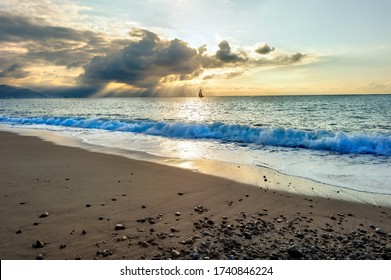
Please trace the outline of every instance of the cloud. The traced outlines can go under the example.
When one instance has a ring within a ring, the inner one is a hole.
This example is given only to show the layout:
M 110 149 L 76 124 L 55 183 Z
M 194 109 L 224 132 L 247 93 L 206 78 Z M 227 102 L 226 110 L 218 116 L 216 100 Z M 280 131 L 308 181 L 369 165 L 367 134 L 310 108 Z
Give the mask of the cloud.
M 124 83 L 142 88 L 150 88 L 154 87 L 164 78 L 171 77 L 171 80 L 188 80 L 198 76 L 202 71 L 202 57 L 196 49 L 192 48 L 186 43 L 178 39 L 170 40 L 161 40 L 158 35 L 147 30 L 137 29 L 129 34 L 139 40 L 131 42 L 126 48 L 101 56 L 96 56 L 86 65 L 84 74 L 80 77 L 82 82 L 87 84 L 99 82 L 115 82 Z
M 275 48 L 271 48 L 268 44 L 265 44 L 261 46 L 256 49 L 255 52 L 257 52 L 259 54 L 268 54 L 273 51 L 275 50 Z
M 218 44 L 218 50 L 214 53 L 208 53 L 206 44 L 194 49 L 188 43 L 179 39 L 163 39 L 157 34 L 146 29 L 138 28 L 132 29 L 126 37 L 111 37 L 106 34 L 81 29 L 74 27 L 57 25 L 50 23 L 44 18 L 33 17 L 22 14 L 12 14 L 8 12 L 0 11 L 0 51 L 2 55 L 0 59 L 0 78 L 6 82 L 15 79 L 23 79 L 27 82 L 30 74 L 34 78 L 29 81 L 41 82 L 45 71 L 39 71 L 31 69 L 46 69 L 50 71 L 52 66 L 63 67 L 62 74 L 55 75 L 54 80 L 62 79 L 62 84 L 68 84 L 71 80 L 79 87 L 88 88 L 89 93 L 95 87 L 98 91 L 113 82 L 127 85 L 146 94 L 150 92 L 156 93 L 160 87 L 174 82 L 192 80 L 196 78 L 204 79 L 219 78 L 229 79 L 239 76 L 244 70 L 253 67 L 259 67 L 294 64 L 302 61 L 305 56 L 301 53 L 291 54 L 280 51 L 275 51 L 266 44 L 256 49 L 257 53 L 264 54 L 274 52 L 270 55 L 255 58 L 243 50 L 232 49 L 228 41 L 224 40 Z M 211 69 L 223 69 L 222 73 L 227 72 L 227 67 L 229 72 L 221 75 L 212 75 L 201 77 L 204 72 Z
M 73 28 L 58 26 L 52 26 L 42 19 L 9 14 L 10 13 L 0 12 L 0 42 L 4 44 L 15 43 L 26 49 L 26 54 L 17 56 L 27 63 L 35 64 L 44 62 L 56 65 L 62 65 L 72 67 L 89 62 L 92 57 L 100 53 L 105 53 L 115 48 L 122 47 L 130 41 L 122 40 L 116 40 L 110 41 L 101 34 L 86 30 L 80 30 Z
M 233 53 L 229 44 L 226 40 L 224 40 L 218 45 L 219 49 L 216 53 L 216 58 L 221 61 L 225 63 L 242 63 L 248 60 L 247 55 L 244 53 Z
M 26 77 L 29 73 L 28 71 L 23 70 L 23 65 L 19 64 L 20 63 L 16 63 L 4 68 L 4 70 L 0 71 L 0 76 L 1 78 L 8 77 L 18 78 L 22 78 Z

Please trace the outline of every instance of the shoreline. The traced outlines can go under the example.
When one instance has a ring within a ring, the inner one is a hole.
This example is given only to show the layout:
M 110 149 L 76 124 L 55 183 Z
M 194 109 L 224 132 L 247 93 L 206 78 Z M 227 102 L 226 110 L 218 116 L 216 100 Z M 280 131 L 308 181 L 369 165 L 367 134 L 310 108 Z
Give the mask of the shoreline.
M 61 146 L 30 136 L 21 136 L 14 133 L 0 131 L 0 143 L 2 148 L 1 173 L 1 220 L 3 224 L 1 232 L 0 259 L 245 259 L 391 259 L 390 235 L 391 208 L 328 198 L 307 196 L 268 188 L 263 188 L 189 170 L 71 147 Z M 275 180 L 264 173 L 268 183 L 274 184 Z
M 318 197 L 362 203 L 368 203 L 378 206 L 391 207 L 391 194 L 366 192 L 329 184 L 304 177 L 286 174 L 280 171 L 264 166 L 252 166 L 245 164 L 240 164 L 211 160 L 187 160 L 161 157 L 142 152 L 111 147 L 101 146 L 83 142 L 81 139 L 64 134 L 60 131 L 40 130 L 25 128 L 13 128 L 0 126 L 0 132 L 3 131 L 14 133 L 24 136 L 33 136 L 52 143 L 56 145 L 79 148 L 89 151 L 124 157 L 133 160 L 140 160 L 192 171 L 227 179 L 240 183 L 254 186 L 258 188 L 262 188 L 306 196 L 316 198 Z M 265 183 L 263 174 L 264 174 L 270 179 Z

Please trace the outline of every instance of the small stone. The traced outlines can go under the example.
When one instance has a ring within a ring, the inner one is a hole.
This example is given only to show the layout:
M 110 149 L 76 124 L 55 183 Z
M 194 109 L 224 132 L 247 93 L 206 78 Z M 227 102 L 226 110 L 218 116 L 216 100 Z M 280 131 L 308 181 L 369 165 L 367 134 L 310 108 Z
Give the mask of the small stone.
M 99 220 L 104 220 L 104 218 L 103 217 L 99 217 Z
M 174 233 L 177 232 L 178 232 L 180 231 L 175 228 L 176 227 L 171 227 L 170 231 Z
M 91 204 L 86 204 L 87 209 L 88 208 L 92 206 Z
M 43 254 L 38 254 L 36 258 L 38 260 L 43 260 L 44 258 Z
M 125 228 L 125 226 L 121 224 L 116 224 L 115 229 L 116 230 L 124 230 Z
M 290 257 L 296 259 L 300 259 L 302 257 L 302 253 L 300 249 L 295 245 L 293 245 L 288 248 L 288 253 Z
M 145 209 L 147 207 L 144 205 L 142 205 L 141 208 Z
M 83 236 L 84 235 L 87 233 L 86 230 L 83 229 L 82 232 Z
M 375 231 L 377 234 L 383 235 L 387 235 L 384 229 L 382 228 L 376 228 Z
M 176 216 L 180 216 L 182 214 L 180 212 L 176 212 L 175 215 Z
M 336 220 L 336 218 L 333 214 L 330 218 L 330 219 L 335 220 Z
M 66 248 L 66 245 L 65 244 L 61 244 L 59 248 L 62 249 Z
M 42 213 L 39 217 L 40 218 L 44 218 L 49 216 L 49 213 L 47 212 Z
M 34 243 L 32 247 L 35 248 L 43 248 L 44 247 L 44 243 L 42 241 L 38 240 L 37 240 L 35 244 Z
M 171 253 L 172 256 L 175 257 L 179 257 L 180 256 L 180 252 L 176 250 L 172 250 Z
M 22 229 L 20 229 L 15 233 L 17 234 L 21 234 L 22 233 Z
M 139 243 L 140 246 L 144 248 L 148 247 L 150 245 L 145 241 L 143 241 Z
M 191 245 L 194 244 L 194 240 L 191 238 L 189 238 L 185 240 L 184 239 L 183 244 L 187 245 Z
M 179 197 L 180 196 L 183 196 L 185 194 L 182 192 L 178 192 Z

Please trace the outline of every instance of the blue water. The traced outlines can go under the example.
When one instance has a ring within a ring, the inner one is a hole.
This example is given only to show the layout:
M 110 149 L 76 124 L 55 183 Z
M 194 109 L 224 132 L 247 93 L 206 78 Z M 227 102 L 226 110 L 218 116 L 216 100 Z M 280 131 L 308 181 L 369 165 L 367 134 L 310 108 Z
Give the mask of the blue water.
M 289 174 L 306 177 L 326 183 L 369 192 L 391 193 L 390 171 L 391 159 L 391 95 L 353 95 L 351 96 L 295 96 L 273 97 L 209 97 L 201 99 L 195 98 L 141 98 L 119 99 L 66 99 L 0 100 L 0 125 L 13 126 L 65 131 L 92 144 L 118 147 L 131 150 L 138 150 L 158 156 L 197 159 L 208 159 L 267 166 Z M 366 179 L 362 179 L 362 171 L 366 171 Z

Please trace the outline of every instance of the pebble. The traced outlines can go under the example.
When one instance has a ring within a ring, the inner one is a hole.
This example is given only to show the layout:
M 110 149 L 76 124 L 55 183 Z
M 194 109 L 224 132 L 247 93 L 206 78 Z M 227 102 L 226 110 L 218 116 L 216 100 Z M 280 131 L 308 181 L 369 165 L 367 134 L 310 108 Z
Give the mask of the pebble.
M 183 241 L 182 240 L 182 244 L 186 245 L 190 245 L 194 244 L 194 240 L 191 238 L 189 238 L 187 239 Z
M 22 229 L 20 229 L 15 233 L 17 234 L 21 234 L 22 233 Z
M 112 252 L 111 251 L 107 249 L 102 249 L 104 250 L 98 250 L 96 254 L 96 255 L 106 257 L 112 255 Z
M 125 228 L 125 226 L 121 224 L 116 224 L 115 229 L 116 230 L 124 230 Z
M 180 216 L 182 214 L 180 212 L 176 212 L 175 215 L 176 216 Z
M 376 228 L 375 231 L 377 234 L 383 235 L 387 235 L 384 229 L 382 228 Z
M 59 248 L 62 249 L 66 248 L 66 245 L 65 244 L 61 244 Z
M 43 248 L 44 247 L 44 243 L 42 241 L 38 240 L 37 240 L 35 244 L 34 243 L 32 247 L 35 248 Z
M 139 245 L 144 248 L 148 247 L 149 245 L 146 241 L 142 241 L 138 243 L 140 244 Z
M 47 212 L 42 213 L 39 217 L 40 218 L 44 218 L 49 216 L 49 213 Z
M 175 228 L 176 227 L 171 227 L 170 231 L 174 233 L 177 232 L 178 232 L 180 231 Z
M 43 254 L 38 254 L 36 258 L 38 260 L 43 260 L 44 258 Z
M 293 245 L 288 248 L 288 253 L 290 257 L 296 259 L 300 259 L 302 257 L 302 253 L 300 249 L 295 245 Z
M 179 257 L 180 256 L 180 252 L 176 250 L 172 250 L 171 253 L 172 256 L 175 257 Z

